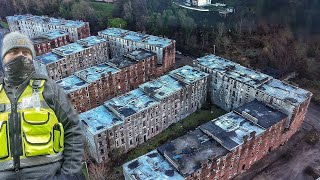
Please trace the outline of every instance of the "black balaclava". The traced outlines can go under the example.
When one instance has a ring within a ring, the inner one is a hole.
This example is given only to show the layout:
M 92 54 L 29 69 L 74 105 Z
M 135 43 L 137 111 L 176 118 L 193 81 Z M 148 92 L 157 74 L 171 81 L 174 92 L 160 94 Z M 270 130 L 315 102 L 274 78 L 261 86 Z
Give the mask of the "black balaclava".
M 5 83 L 12 86 L 18 86 L 22 84 L 35 70 L 32 60 L 22 55 L 15 58 L 11 61 L 4 65 L 3 64 L 4 79 Z

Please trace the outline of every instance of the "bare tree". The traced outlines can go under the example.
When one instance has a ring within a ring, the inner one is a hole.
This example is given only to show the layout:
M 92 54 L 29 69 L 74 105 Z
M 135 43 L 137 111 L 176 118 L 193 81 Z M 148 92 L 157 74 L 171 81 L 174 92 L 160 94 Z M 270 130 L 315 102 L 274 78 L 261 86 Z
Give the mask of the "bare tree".
M 102 180 L 106 179 L 106 174 L 109 170 L 109 166 L 105 163 L 104 162 L 100 164 L 92 162 L 89 153 L 89 147 L 87 143 L 85 141 L 84 146 L 84 154 L 83 154 L 86 167 L 88 168 L 88 173 L 89 179 L 98 180 Z
M 89 167 L 90 179 L 97 180 L 105 180 L 106 178 L 106 173 L 108 172 L 109 168 L 105 163 L 98 164 L 92 163 Z
M 225 32 L 226 28 L 224 22 L 220 23 L 217 24 L 218 34 L 219 36 L 223 36 L 223 35 Z

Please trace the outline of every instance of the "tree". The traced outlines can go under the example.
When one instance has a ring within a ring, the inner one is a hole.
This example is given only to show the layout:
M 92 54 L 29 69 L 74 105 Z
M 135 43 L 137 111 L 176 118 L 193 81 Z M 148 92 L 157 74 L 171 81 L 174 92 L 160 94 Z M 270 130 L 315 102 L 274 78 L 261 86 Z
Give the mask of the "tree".
M 108 172 L 109 168 L 106 164 L 106 163 L 97 164 L 93 163 L 92 162 L 89 166 L 89 168 L 90 178 L 94 180 L 105 180 L 106 178 L 106 173 Z
M 109 19 L 108 22 L 108 27 L 113 27 L 122 28 L 126 28 L 127 26 L 127 22 L 121 18 L 111 18 L 113 19 Z

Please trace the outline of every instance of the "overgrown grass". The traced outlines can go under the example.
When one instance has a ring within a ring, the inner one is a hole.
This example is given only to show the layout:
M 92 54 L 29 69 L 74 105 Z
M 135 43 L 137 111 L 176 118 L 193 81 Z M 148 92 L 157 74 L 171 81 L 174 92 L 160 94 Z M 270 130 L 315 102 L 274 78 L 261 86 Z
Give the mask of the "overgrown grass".
M 300 87 L 301 87 L 310 91 L 313 93 L 312 100 L 314 102 L 319 105 L 320 105 L 320 80 L 314 80 L 302 79 L 300 80 L 294 81 L 300 85 Z
M 121 166 L 125 163 L 147 153 L 155 149 L 160 145 L 175 139 L 186 134 L 188 132 L 207 122 L 220 116 L 226 113 L 225 111 L 218 108 L 212 105 L 211 110 L 200 110 L 192 114 L 186 118 L 177 123 L 170 125 L 166 130 L 159 134 L 154 137 L 143 144 L 140 145 L 126 154 L 118 158 L 116 164 L 112 169 L 110 173 L 108 173 L 108 178 L 113 179 L 118 179 L 122 178 L 122 170 Z

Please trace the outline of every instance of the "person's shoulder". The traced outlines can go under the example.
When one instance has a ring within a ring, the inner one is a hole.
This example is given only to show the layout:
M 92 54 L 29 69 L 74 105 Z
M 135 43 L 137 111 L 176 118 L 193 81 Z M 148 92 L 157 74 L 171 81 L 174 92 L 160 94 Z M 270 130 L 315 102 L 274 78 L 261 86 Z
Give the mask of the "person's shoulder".
M 41 80 L 45 80 L 47 81 L 50 79 L 46 76 L 41 74 L 35 73 L 33 73 L 31 77 L 31 79 Z
M 44 75 L 35 73 L 32 75 L 32 79 L 37 80 L 45 80 L 44 87 L 45 87 L 45 91 L 49 90 L 54 91 L 56 91 L 56 82 Z

